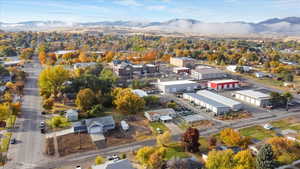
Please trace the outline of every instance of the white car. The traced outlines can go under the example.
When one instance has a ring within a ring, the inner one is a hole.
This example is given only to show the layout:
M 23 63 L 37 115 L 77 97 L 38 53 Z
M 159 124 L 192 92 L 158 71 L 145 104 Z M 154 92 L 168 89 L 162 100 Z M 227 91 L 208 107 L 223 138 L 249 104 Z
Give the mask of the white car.
M 267 123 L 266 125 L 265 123 L 264 127 L 263 125 L 264 129 L 269 130 L 273 129 L 273 126 Z

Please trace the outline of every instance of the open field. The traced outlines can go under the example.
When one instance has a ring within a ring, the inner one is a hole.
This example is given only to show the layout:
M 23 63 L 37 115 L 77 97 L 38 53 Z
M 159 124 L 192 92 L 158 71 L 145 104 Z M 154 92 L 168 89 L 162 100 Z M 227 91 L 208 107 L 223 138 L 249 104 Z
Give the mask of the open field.
M 272 122 L 271 121 L 271 125 L 273 125 L 273 126 L 282 130 L 288 129 L 297 130 L 295 131 L 300 132 L 300 117 L 296 116 L 295 116 L 293 117 L 292 117 L 276 121 Z
M 271 130 L 267 130 L 265 129 L 261 126 L 251 126 L 253 127 L 244 128 L 239 130 L 239 131 L 241 134 L 241 135 L 256 139 L 261 140 L 263 140 L 267 138 L 275 136 L 275 132 Z

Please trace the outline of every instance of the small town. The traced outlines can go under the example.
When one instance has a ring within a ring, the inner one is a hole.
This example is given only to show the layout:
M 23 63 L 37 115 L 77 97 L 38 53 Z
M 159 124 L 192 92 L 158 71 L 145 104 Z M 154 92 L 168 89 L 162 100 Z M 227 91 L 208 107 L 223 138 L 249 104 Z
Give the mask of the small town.
M 201 30 L 205 27 L 202 22 L 190 19 L 174 19 L 167 22 L 136 23 L 123 21 L 109 22 L 83 22 L 73 26 L 64 25 L 59 21 L 40 21 L 8 23 L 14 15 L 0 6 L 1 15 L 0 26 L 0 162 L 2 169 L 295 169 L 300 168 L 300 39 L 298 39 L 300 32 L 295 26 L 300 26 L 300 17 L 277 18 L 254 23 L 261 32 L 229 33 L 223 31 L 207 34 L 185 27 L 188 23 Z M 116 0 L 109 5 L 123 6 L 132 5 L 130 9 L 145 8 L 147 1 Z M 57 8 L 79 10 L 75 3 L 62 0 Z M 38 14 L 40 4 L 29 0 L 22 9 L 38 10 L 32 13 Z M 108 2 L 92 2 L 91 6 L 80 4 L 92 12 Z M 175 0 L 158 2 L 166 10 L 172 5 L 182 4 Z M 223 22 L 223 29 L 234 29 L 235 24 L 249 24 L 247 23 Z M 54 0 L 46 0 L 47 11 L 54 6 Z M 23 3 L 3 1 L 0 5 L 8 6 Z M 282 23 L 290 23 L 295 28 L 279 27 Z M 30 11 L 19 11 L 14 13 L 29 16 Z M 300 4 L 295 1 L 295 9 L 299 9 Z M 182 31 L 176 27 L 184 28 L 188 32 Z M 194 4 L 188 1 L 187 5 Z

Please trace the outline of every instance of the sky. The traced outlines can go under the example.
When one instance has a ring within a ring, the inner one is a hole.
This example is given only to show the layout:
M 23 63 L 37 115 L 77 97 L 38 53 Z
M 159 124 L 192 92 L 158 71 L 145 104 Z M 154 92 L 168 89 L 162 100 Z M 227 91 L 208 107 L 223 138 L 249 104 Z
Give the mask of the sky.
M 229 22 L 236 21 L 257 22 L 276 17 L 282 18 L 292 16 L 300 16 L 300 0 L 0 0 L 0 22 L 7 22 L 12 23 L 24 21 L 44 21 L 55 20 L 69 22 L 87 22 L 110 21 L 124 20 L 131 21 L 143 21 L 147 22 L 152 21 L 165 21 L 176 18 L 183 18 L 194 19 L 206 22 Z

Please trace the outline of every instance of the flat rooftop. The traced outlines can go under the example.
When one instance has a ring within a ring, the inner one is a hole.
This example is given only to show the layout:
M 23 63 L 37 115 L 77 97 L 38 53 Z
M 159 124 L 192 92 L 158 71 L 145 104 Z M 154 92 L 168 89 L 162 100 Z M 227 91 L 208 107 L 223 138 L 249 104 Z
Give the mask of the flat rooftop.
M 173 59 L 177 59 L 187 61 L 195 61 L 195 59 L 187 57 L 172 57 Z
M 230 107 L 234 107 L 236 105 L 240 105 L 241 103 L 237 101 L 231 99 L 215 93 L 207 90 L 203 90 L 199 91 L 196 93 L 202 96 L 205 96 L 206 97 L 217 101 L 222 103 L 222 104 L 226 105 Z
M 270 98 L 270 97 L 269 95 L 258 91 L 250 90 L 243 90 L 239 91 L 236 91 L 237 94 L 239 94 L 250 97 L 257 99 L 263 99 Z
M 228 107 L 228 108 L 230 107 L 217 101 L 212 99 L 205 96 L 200 95 L 195 93 L 186 93 L 183 95 L 187 95 L 201 101 L 206 103 L 214 107 Z
M 208 81 L 211 83 L 231 83 L 240 82 L 237 80 L 229 79 L 226 79 L 222 80 L 218 80 Z
M 198 84 L 196 82 L 188 80 L 175 80 L 177 81 L 172 81 L 158 82 L 159 85 L 173 85 L 188 84 Z

